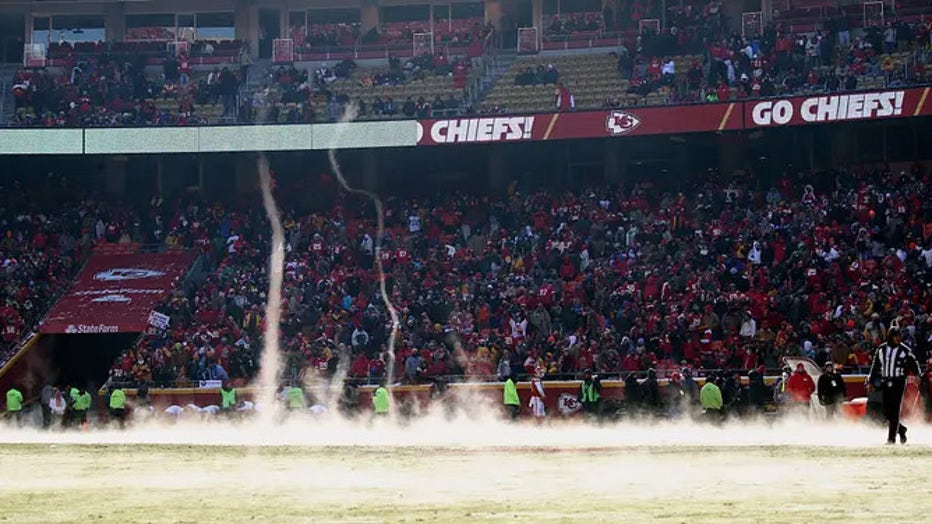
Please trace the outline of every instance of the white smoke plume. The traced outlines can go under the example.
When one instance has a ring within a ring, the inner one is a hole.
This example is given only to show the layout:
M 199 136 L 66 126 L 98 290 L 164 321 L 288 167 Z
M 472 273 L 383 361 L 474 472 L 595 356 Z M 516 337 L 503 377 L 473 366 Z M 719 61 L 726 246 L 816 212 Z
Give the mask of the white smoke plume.
M 831 422 L 794 415 L 772 420 L 762 418 L 745 422 L 735 421 L 720 426 L 686 420 L 672 421 L 631 420 L 594 425 L 575 419 L 549 418 L 541 426 L 530 420 L 513 423 L 503 421 L 497 406 L 466 414 L 469 406 L 462 403 L 462 411 L 450 418 L 437 406 L 403 424 L 384 421 L 369 423 L 367 418 L 348 420 L 332 412 L 319 417 L 308 414 L 289 418 L 274 425 L 253 424 L 248 419 L 240 423 L 188 413 L 179 420 L 164 414 L 145 422 L 139 420 L 123 431 L 114 427 L 83 432 L 45 431 L 38 429 L 38 420 L 28 428 L 14 429 L 0 424 L 0 444 L 21 443 L 230 445 L 235 446 L 323 446 L 479 448 L 602 449 L 653 446 L 674 448 L 678 446 L 725 447 L 799 446 L 830 449 L 840 447 L 882 449 L 886 434 L 885 427 L 865 421 L 836 420 Z M 917 421 L 909 421 L 909 448 L 928 448 L 932 443 L 932 425 Z
M 273 414 L 277 405 L 276 395 L 281 374 L 280 338 L 281 294 L 285 253 L 283 229 L 278 208 L 272 193 L 272 179 L 267 157 L 261 152 L 258 159 L 258 167 L 263 204 L 271 225 L 272 239 L 269 263 L 269 285 L 265 315 L 265 324 L 264 339 L 258 379 L 259 393 L 257 397 L 258 403 L 265 408 L 262 412 L 264 417 Z
M 384 210 L 382 201 L 376 193 L 363 189 L 352 187 L 345 178 L 336 156 L 336 150 L 332 147 L 328 152 L 328 156 L 332 170 L 343 188 L 350 193 L 362 195 L 370 199 L 375 207 L 377 222 L 377 229 L 375 241 L 375 265 L 379 274 L 379 282 L 381 298 L 390 316 L 392 325 L 387 346 L 387 360 L 386 365 L 387 383 L 392 384 L 394 380 L 395 356 L 395 347 L 401 324 L 397 309 L 391 301 L 386 288 L 386 278 L 380 256 L 384 231 Z M 357 117 L 357 107 L 351 103 L 337 123 L 336 142 L 338 143 L 347 131 L 348 124 Z M 341 387 L 345 377 L 345 370 L 342 376 L 335 377 L 333 383 Z

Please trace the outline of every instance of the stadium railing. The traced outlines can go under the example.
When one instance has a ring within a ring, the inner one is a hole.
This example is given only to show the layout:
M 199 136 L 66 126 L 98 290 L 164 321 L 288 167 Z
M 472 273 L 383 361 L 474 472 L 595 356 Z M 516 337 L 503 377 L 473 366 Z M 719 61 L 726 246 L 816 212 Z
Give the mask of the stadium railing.
M 484 37 L 482 43 L 482 54 L 474 63 L 466 87 L 467 98 L 470 104 L 476 104 L 484 94 L 483 89 L 487 78 L 495 74 L 500 65 L 497 41 L 499 32 L 493 30 Z M 462 112 L 462 107 L 431 112 L 434 118 L 450 116 L 459 116 Z
M 605 47 L 616 47 L 632 43 L 637 38 L 637 31 L 620 31 L 604 32 L 592 35 L 583 36 L 577 35 L 545 35 L 541 47 L 542 50 L 562 50 L 596 48 Z
M 413 46 L 409 43 L 404 45 L 396 44 L 361 44 L 354 46 L 329 46 L 318 48 L 295 50 L 295 62 L 371 59 L 387 59 L 391 57 L 407 58 L 413 56 Z M 442 52 L 448 56 L 464 55 L 469 53 L 472 45 L 435 44 L 434 49 Z

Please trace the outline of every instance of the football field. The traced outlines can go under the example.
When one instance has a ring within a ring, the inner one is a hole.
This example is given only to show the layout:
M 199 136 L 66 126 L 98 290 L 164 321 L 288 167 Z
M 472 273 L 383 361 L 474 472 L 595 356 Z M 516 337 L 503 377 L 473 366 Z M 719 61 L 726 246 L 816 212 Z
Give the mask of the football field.
M 45 436 L 28 443 L 11 443 L 11 435 L 4 432 L 0 452 L 0 523 L 177 523 L 476 522 L 774 522 L 926 522 L 932 511 L 932 447 L 917 443 L 892 447 L 853 444 L 827 445 L 818 437 L 812 445 L 737 444 L 694 445 L 672 442 L 607 445 L 532 442 L 527 445 L 504 446 L 428 444 L 413 436 L 409 446 L 394 440 L 383 446 L 371 444 L 274 445 L 150 443 L 138 438 L 121 445 L 115 432 L 95 444 L 87 433 L 59 442 Z M 559 429 L 539 429 L 544 436 L 558 441 Z

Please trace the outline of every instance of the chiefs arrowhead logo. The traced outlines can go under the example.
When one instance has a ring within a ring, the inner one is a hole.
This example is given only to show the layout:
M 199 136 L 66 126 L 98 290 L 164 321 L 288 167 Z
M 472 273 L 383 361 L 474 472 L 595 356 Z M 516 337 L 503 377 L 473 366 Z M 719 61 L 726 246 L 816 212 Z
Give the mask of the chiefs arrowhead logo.
M 165 273 L 160 271 L 136 268 L 114 268 L 108 270 L 96 273 L 93 278 L 96 280 L 109 282 L 151 278 L 162 277 Z
M 616 136 L 628 133 L 639 126 L 641 122 L 635 115 L 622 111 L 613 111 L 606 117 L 606 129 L 611 135 Z
M 579 411 L 582 409 L 582 405 L 578 400 L 576 396 L 568 393 L 562 393 L 557 400 L 558 411 L 563 415 L 569 415 Z

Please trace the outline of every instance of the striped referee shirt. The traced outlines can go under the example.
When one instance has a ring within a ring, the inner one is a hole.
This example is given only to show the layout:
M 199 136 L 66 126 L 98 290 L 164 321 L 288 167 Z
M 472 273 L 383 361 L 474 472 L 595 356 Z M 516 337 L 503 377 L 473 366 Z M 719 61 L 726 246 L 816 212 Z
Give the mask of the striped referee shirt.
M 920 373 L 918 362 L 909 347 L 902 343 L 896 346 L 892 346 L 888 344 L 883 344 L 876 350 L 870 370 L 869 376 L 871 380 L 878 378 L 886 379 L 899 378 L 905 377 L 908 371 L 918 376 Z

